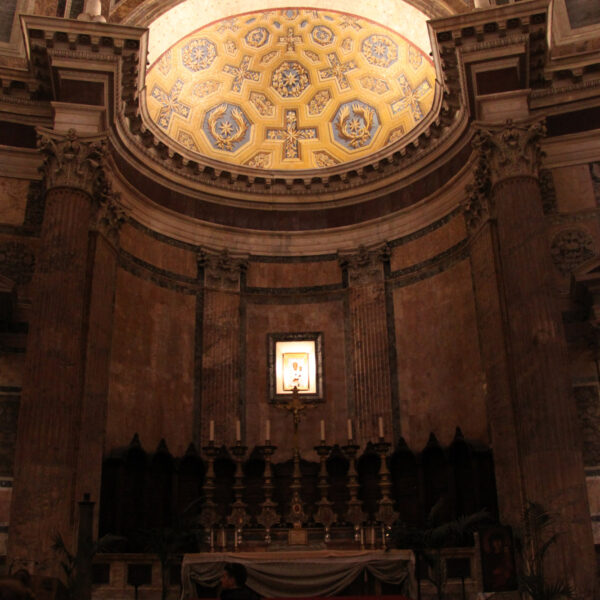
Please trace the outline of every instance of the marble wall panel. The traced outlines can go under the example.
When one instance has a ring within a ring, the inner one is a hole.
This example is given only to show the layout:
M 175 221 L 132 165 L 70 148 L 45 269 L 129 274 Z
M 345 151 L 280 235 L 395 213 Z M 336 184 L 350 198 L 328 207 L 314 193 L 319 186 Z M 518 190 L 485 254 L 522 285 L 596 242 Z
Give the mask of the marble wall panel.
M 489 443 L 485 402 L 485 380 L 481 364 L 470 266 L 468 261 L 462 261 L 440 274 L 409 286 L 397 288 L 394 292 L 394 307 L 397 347 L 398 376 L 402 433 L 411 449 L 420 450 L 425 446 L 430 432 L 434 432 L 443 446 L 451 443 L 456 425 L 460 426 L 466 438 Z
M 15 225 L 21 225 L 24 220 L 27 201 L 27 195 L 29 187 L 29 180 L 0 177 L 0 224 Z
M 425 235 L 411 240 L 393 247 L 390 259 L 390 262 L 392 271 L 408 267 L 412 265 L 420 263 L 437 255 L 456 244 L 464 238 L 466 234 L 464 219 L 462 215 L 458 215 L 447 223 Z
M 291 415 L 285 410 L 276 408 L 268 403 L 267 394 L 267 334 L 272 333 L 299 332 L 323 332 L 323 342 L 325 402 L 307 410 L 299 427 L 300 446 L 303 456 L 316 457 L 313 448 L 319 441 L 319 423 L 322 418 L 326 423 L 326 435 L 328 443 L 346 443 L 347 401 L 344 330 L 344 315 L 343 300 L 339 298 L 318 302 L 307 301 L 288 304 L 282 301 L 267 304 L 251 299 L 246 302 L 246 340 L 245 365 L 247 440 L 249 446 L 264 443 L 266 418 L 271 420 L 271 442 L 281 448 L 285 458 L 290 456 L 293 429 Z
M 556 190 L 557 206 L 559 212 L 575 212 L 596 207 L 596 203 L 590 170 L 588 164 L 577 165 L 558 168 L 553 170 L 554 185 Z
M 120 242 L 121 248 L 138 258 L 160 269 L 190 277 L 196 277 L 197 270 L 195 253 L 187 249 L 163 242 L 130 225 L 124 225 L 120 233 Z
M 340 284 L 342 280 L 342 272 L 337 260 L 309 262 L 289 262 L 283 263 L 250 261 L 247 273 L 247 285 L 251 287 L 304 287 L 336 284 Z
M 153 451 L 163 436 L 172 454 L 181 456 L 192 439 L 195 308 L 196 297 L 161 287 L 119 269 L 117 276 L 107 424 L 106 449 L 127 445 L 135 432 L 139 433 L 142 444 L 147 451 Z

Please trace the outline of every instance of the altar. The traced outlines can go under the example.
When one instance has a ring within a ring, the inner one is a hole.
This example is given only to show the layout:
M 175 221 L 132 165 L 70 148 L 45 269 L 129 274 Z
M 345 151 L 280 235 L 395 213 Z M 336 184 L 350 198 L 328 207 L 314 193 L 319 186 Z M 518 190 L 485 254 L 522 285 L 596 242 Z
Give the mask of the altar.
M 380 581 L 395 585 L 403 585 L 410 590 L 414 572 L 413 553 L 407 550 L 367 550 L 363 551 L 329 550 L 303 551 L 240 552 L 216 552 L 184 555 L 182 566 L 183 599 L 195 598 L 195 584 L 207 587 L 218 586 L 225 562 L 236 562 L 245 565 L 248 574 L 247 585 L 261 596 L 267 598 L 300 598 L 332 596 L 344 590 L 360 575 L 366 571 Z

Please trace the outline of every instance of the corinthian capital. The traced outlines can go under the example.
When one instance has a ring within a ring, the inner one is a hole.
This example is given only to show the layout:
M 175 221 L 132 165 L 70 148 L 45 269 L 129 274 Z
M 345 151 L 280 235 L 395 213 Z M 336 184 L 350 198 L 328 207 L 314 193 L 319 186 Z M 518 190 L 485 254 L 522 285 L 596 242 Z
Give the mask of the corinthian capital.
M 74 188 L 84 191 L 93 198 L 104 195 L 106 189 L 103 164 L 106 153 L 106 137 L 101 135 L 91 136 L 78 136 L 75 130 L 71 129 L 65 134 L 46 129 L 38 128 L 38 147 L 44 158 L 44 163 L 40 168 L 44 175 L 47 190 L 62 187 Z
M 509 120 L 504 126 L 495 128 L 480 128 L 475 135 L 472 144 L 479 154 L 479 162 L 485 162 L 488 166 L 492 185 L 509 178 L 519 176 L 529 176 L 538 177 L 543 153 L 540 146 L 540 140 L 546 135 L 546 129 L 544 123 L 540 121 L 530 124 L 515 124 Z
M 350 283 L 357 285 L 372 283 L 382 281 L 384 277 L 383 270 L 383 262 L 389 258 L 389 248 L 387 244 L 370 249 L 360 246 L 356 252 L 345 254 L 339 254 L 338 259 L 341 267 L 347 270 Z
M 210 254 L 203 251 L 198 258 L 198 264 L 204 268 L 205 282 L 205 286 L 231 291 L 237 291 L 240 287 L 240 276 L 242 272 L 246 270 L 248 264 L 246 259 L 231 256 L 226 248 L 219 254 Z

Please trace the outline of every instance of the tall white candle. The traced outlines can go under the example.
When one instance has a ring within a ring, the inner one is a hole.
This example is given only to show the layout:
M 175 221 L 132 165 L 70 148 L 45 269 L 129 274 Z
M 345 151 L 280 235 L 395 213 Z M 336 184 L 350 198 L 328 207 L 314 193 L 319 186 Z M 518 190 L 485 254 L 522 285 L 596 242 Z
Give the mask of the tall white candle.
M 266 441 L 269 441 L 271 438 L 271 424 L 270 419 L 267 419 L 266 421 L 265 432 L 266 438 L 265 436 Z
M 382 438 L 384 437 L 383 420 L 381 416 L 379 416 L 378 419 L 378 423 L 379 437 Z
M 347 433 L 348 439 L 349 441 L 353 439 L 352 428 L 352 421 L 353 420 L 349 419 L 347 421 Z
M 209 427 L 209 441 L 212 442 L 214 441 L 215 430 L 214 427 L 214 420 L 210 420 Z
M 239 418 L 237 421 L 236 419 L 236 441 L 240 441 L 241 439 L 241 426 Z
M 325 440 L 325 422 L 322 418 L 320 421 L 320 438 L 323 443 Z

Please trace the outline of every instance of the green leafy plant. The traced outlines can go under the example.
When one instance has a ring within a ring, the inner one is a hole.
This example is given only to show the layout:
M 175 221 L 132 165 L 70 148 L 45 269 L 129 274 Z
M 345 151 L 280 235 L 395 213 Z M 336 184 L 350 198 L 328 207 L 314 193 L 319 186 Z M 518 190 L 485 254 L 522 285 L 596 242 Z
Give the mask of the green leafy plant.
M 480 525 L 491 520 L 489 513 L 484 510 L 446 522 L 439 523 L 439 516 L 441 504 L 438 502 L 431 510 L 428 516 L 426 526 L 422 528 L 413 527 L 403 523 L 396 527 L 392 534 L 394 546 L 401 548 L 411 548 L 415 554 L 417 573 L 418 597 L 421 598 L 421 576 L 423 571 L 421 567 L 423 561 L 427 566 L 425 578 L 435 587 L 438 600 L 444 600 L 444 591 L 447 579 L 446 565 L 443 555 L 443 549 L 449 547 L 470 544 L 472 534 Z
M 576 598 L 575 590 L 568 581 L 558 578 L 549 578 L 545 567 L 545 563 L 548 551 L 556 542 L 559 536 L 556 530 L 556 522 L 554 516 L 537 503 L 528 501 L 524 512 L 522 535 L 517 538 L 517 548 L 521 557 L 522 569 L 520 576 L 520 588 L 533 600 L 565 600 Z
M 117 550 L 119 546 L 127 540 L 121 536 L 109 535 L 104 536 L 90 546 L 86 551 L 84 557 L 80 551 L 75 554 L 69 550 L 60 533 L 56 533 L 53 539 L 52 550 L 60 557 L 60 565 L 64 574 L 65 580 L 65 587 L 70 598 L 81 600 L 78 596 L 78 577 L 83 564 L 90 564 L 94 555 L 99 552 L 109 552 Z

